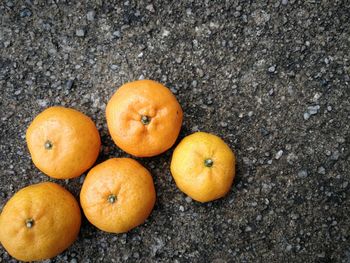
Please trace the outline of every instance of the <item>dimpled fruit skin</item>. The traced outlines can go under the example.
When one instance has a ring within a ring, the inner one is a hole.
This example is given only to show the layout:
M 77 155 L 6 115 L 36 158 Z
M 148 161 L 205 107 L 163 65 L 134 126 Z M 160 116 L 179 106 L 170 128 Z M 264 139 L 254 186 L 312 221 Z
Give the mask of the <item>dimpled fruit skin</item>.
M 81 215 L 79 206 L 72 194 L 57 184 L 49 182 L 29 186 L 22 189 L 15 194 L 7 203 L 4 207 L 0 217 L 0 240 L 2 244 L 11 256 L 19 260 L 26 261 L 33 261 L 51 258 L 59 254 L 69 247 L 76 239 L 80 229 L 81 221 Z M 33 219 L 34 221 L 32 228 L 28 228 L 25 223 L 26 219 Z
M 208 202 L 222 197 L 226 195 L 230 189 L 235 175 L 235 155 L 225 142 L 217 136 L 203 132 L 197 132 L 186 137 L 181 141 L 174 151 L 171 163 L 171 173 L 179 189 L 195 200 L 202 202 Z M 213 162 L 212 167 L 206 167 L 204 163 L 209 157 Z
M 61 179 L 73 178 L 79 176 L 93 165 L 98 156 L 101 143 L 98 131 L 92 120 L 87 116 L 76 110 L 68 108 L 55 106 L 47 109 L 40 113 L 33 121 L 28 128 L 26 135 L 27 145 L 33 161 L 36 167 L 49 176 L 54 178 Z M 46 150 L 45 145 L 48 139 L 51 143 L 53 148 Z
M 153 180 L 150 173 L 143 166 L 133 159 L 127 158 L 112 158 L 94 167 L 88 174 L 83 184 L 80 196 L 81 205 L 85 215 L 90 222 L 98 228 L 106 232 L 119 233 L 125 232 L 143 223 L 150 214 L 155 204 L 156 196 Z M 111 194 L 115 196 L 115 203 L 110 203 L 107 199 Z
M 106 110 L 106 117 L 109 131 L 116 145 L 126 152 L 135 156 L 142 157 L 148 157 L 157 155 L 169 149 L 175 143 L 181 128 L 183 116 L 183 112 L 180 105 L 170 90 L 158 82 L 150 80 L 139 80 L 133 82 L 127 83 L 120 87 L 112 97 L 108 103 Z M 147 116 L 151 118 L 150 124 L 144 125 L 141 121 L 141 116 Z

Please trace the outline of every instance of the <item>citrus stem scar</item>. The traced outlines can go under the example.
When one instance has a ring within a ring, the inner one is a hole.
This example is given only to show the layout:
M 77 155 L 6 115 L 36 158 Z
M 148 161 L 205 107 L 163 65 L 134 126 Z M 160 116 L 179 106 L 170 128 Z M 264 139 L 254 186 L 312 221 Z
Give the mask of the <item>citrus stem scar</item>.
M 114 194 L 110 194 L 108 197 L 108 202 L 112 204 L 115 203 L 116 199 L 116 196 Z
M 206 160 L 205 158 L 204 165 L 207 167 L 212 167 L 213 165 L 213 160 L 209 158 L 207 158 Z
M 25 220 L 25 224 L 27 228 L 32 228 L 34 225 L 34 220 L 30 218 Z
M 47 140 L 44 145 L 45 149 L 49 150 L 52 149 L 52 145 L 53 146 L 51 141 L 49 140 Z
M 146 125 L 150 123 L 151 119 L 150 117 L 145 115 L 141 115 L 141 123 L 144 125 Z

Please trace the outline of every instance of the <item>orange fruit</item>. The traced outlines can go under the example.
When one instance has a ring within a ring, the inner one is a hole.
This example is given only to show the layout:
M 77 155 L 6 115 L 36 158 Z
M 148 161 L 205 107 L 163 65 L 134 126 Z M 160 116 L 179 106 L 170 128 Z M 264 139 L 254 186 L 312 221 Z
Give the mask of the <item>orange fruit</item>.
M 215 135 L 203 132 L 197 132 L 184 138 L 175 149 L 171 161 L 171 172 L 177 186 L 182 191 L 193 199 L 202 202 L 208 202 L 225 196 L 230 189 L 235 175 L 235 155 L 226 143 L 221 139 Z
M 78 203 L 72 194 L 57 184 L 49 182 L 29 186 L 22 189 L 15 194 L 5 205 L 0 216 L 0 241 L 9 254 L 18 260 L 27 261 L 32 261 L 48 259 L 58 255 L 70 246 L 74 242 L 78 235 L 81 223 L 81 215 Z
M 80 200 L 83 211 L 89 221 L 98 228 L 106 232 L 119 233 L 126 232 L 135 227 L 143 223 L 150 214 L 155 203 L 156 197 L 153 181 L 150 173 L 141 165 L 135 160 L 128 158 L 112 158 L 96 166 L 90 170 L 83 184 L 80 195 Z
M 106 118 L 109 131 L 116 145 L 126 152 L 135 156 L 142 157 L 148 157 L 157 155 L 169 149 L 175 142 L 181 129 L 183 114 L 181 107 L 175 97 L 168 88 L 155 81 L 149 80 L 139 80 L 133 82 L 127 83 L 120 87 L 112 97 L 108 103 L 106 109 Z
M 30 125 L 26 133 L 27 144 L 34 164 L 44 173 L 53 178 L 62 179 L 73 178 L 79 176 L 94 164 L 98 156 L 101 143 L 99 134 L 95 125 L 91 119 L 82 113 L 76 110 L 58 106 L 48 108 L 35 117 L 33 121 Z

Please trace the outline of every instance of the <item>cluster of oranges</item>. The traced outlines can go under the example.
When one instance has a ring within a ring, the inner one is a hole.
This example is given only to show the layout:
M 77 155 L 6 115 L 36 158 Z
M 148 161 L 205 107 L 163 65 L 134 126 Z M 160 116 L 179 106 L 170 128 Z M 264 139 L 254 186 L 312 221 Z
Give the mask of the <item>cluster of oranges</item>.
M 47 259 L 56 256 L 70 246 L 78 236 L 81 223 L 81 215 L 79 205 L 73 195 L 56 183 L 46 182 L 26 187 L 17 192 L 5 205 L 0 216 L 0 241 L 10 255 L 19 260 L 28 261 Z M 183 113 L 180 105 L 169 89 L 157 82 L 149 80 L 140 80 L 128 83 L 119 88 L 109 101 L 106 110 L 106 117 L 109 131 L 116 145 L 129 154 L 139 157 L 148 157 L 160 154 L 172 147 L 178 136 L 182 125 Z M 150 214 L 155 204 L 156 194 L 151 173 L 138 162 L 130 158 L 112 158 L 97 165 L 89 171 L 84 181 L 80 194 L 80 204 L 87 219 L 98 228 L 104 231 L 115 233 L 123 233 L 143 223 Z M 80 176 L 94 164 L 99 154 L 101 143 L 99 134 L 93 121 L 85 115 L 73 109 L 61 107 L 51 107 L 39 114 L 30 125 L 26 134 L 27 145 L 35 166 L 48 176 L 58 179 L 66 179 Z M 179 189 L 195 200 L 202 202 L 208 202 L 224 196 L 229 190 L 235 175 L 235 156 L 229 147 L 218 137 L 208 133 L 198 132 L 184 138 L 175 149 L 171 162 L 171 173 Z

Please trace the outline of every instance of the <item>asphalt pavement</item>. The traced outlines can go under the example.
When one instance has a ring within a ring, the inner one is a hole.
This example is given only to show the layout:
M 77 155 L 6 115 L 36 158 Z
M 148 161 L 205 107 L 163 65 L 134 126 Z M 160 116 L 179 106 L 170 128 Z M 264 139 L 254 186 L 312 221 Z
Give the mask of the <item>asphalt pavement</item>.
M 109 98 L 124 83 L 138 79 L 154 79 L 166 85 L 176 96 L 184 110 L 184 120 L 179 139 L 196 131 L 205 131 L 219 135 L 234 151 L 237 157 L 237 175 L 231 191 L 225 198 L 206 204 L 195 202 L 178 190 L 170 174 L 169 166 L 173 148 L 160 156 L 138 159 L 153 175 L 157 193 L 155 209 L 145 224 L 125 234 L 108 234 L 98 230 L 84 219 L 78 240 L 66 251 L 48 262 L 325 262 L 350 262 L 350 126 L 350 2 L 346 0 L 203 1 L 104 1 L 2 0 L 0 7 L 0 207 L 19 189 L 31 184 L 51 180 L 40 172 L 31 161 L 25 140 L 26 129 L 35 116 L 49 106 L 58 105 L 75 108 L 91 117 L 98 127 L 103 144 L 98 162 L 114 157 L 129 156 L 116 147 L 108 133 L 105 117 L 105 108 Z M 63 181 L 53 180 L 69 189 L 77 198 L 85 175 L 75 179 Z M 15 262 L 1 246 L 0 262 Z

